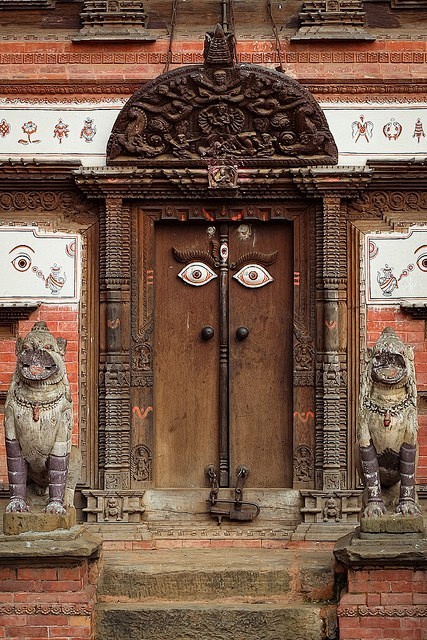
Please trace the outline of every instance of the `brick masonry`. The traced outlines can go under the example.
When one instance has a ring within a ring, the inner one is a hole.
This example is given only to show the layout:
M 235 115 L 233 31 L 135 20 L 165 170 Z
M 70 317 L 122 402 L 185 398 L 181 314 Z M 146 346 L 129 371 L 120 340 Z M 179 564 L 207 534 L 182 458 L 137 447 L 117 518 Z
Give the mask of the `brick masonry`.
M 39 640 L 92 640 L 94 636 L 93 627 L 93 619 L 96 596 L 96 586 L 100 569 L 100 540 L 90 536 L 82 529 L 75 530 L 73 536 L 61 535 L 49 541 L 19 536 L 0 536 L 0 639 Z
M 426 569 L 406 568 L 401 569 L 383 568 L 355 569 L 348 568 L 348 592 L 342 596 L 338 609 L 340 640 L 427 640 L 427 573 Z
M 66 558 L 58 559 L 58 563 L 48 563 L 44 566 L 35 566 L 21 562 L 14 566 L 0 565 L 0 638 L 10 639 L 17 638 L 21 640 L 52 639 L 87 640 L 93 638 L 92 620 L 95 597 L 94 575 L 91 574 L 91 568 L 88 560 L 79 560 L 70 563 Z M 51 564 L 55 566 L 45 566 Z
M 163 72 L 167 59 L 168 42 L 164 39 L 153 43 L 147 43 L 143 46 L 131 44 L 110 45 L 107 50 L 103 44 L 91 43 L 90 49 L 67 42 L 51 42 L 47 45 L 37 42 L 20 43 L 19 53 L 14 42 L 3 42 L 0 60 L 5 78 L 30 82 L 42 78 L 47 82 L 58 80 L 101 80 L 115 81 L 154 78 Z M 301 79 L 321 79 L 332 77 L 336 80 L 359 80 L 365 78 L 385 79 L 392 76 L 395 80 L 424 79 L 427 59 L 427 43 L 423 41 L 381 42 L 359 45 L 350 42 L 333 46 L 330 42 L 326 49 L 322 43 L 297 44 L 282 42 L 282 56 L 288 75 Z M 275 66 L 279 62 L 273 38 L 260 41 L 238 41 L 238 62 Z M 203 58 L 201 41 L 174 42 L 171 67 L 189 64 L 202 64 Z

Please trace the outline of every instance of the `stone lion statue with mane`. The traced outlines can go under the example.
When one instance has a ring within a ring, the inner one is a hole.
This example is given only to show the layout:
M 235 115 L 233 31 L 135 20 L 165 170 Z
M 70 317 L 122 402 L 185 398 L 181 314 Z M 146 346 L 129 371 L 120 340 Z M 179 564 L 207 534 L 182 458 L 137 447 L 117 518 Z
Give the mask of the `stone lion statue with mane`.
M 73 410 L 71 394 L 64 361 L 66 342 L 65 338 L 54 338 L 45 322 L 36 322 L 26 337 L 17 339 L 16 347 L 17 363 L 5 404 L 5 430 L 8 473 L 10 488 L 10 500 L 6 508 L 6 513 L 30 511 L 27 495 L 27 484 L 32 484 L 34 495 L 43 495 L 48 491 L 48 499 L 45 513 L 65 515 L 67 506 L 72 506 L 75 487 L 79 473 L 80 456 L 76 447 L 72 447 L 71 440 L 73 425 Z
M 361 388 L 358 427 L 358 435 L 360 470 L 365 486 L 364 506 L 361 517 L 377 518 L 387 514 L 387 507 L 404 516 L 415 516 L 420 514 L 416 496 L 415 477 L 418 423 L 417 418 L 417 398 L 413 349 L 401 341 L 392 328 L 386 327 L 372 349 L 367 349 L 365 367 L 361 383 Z

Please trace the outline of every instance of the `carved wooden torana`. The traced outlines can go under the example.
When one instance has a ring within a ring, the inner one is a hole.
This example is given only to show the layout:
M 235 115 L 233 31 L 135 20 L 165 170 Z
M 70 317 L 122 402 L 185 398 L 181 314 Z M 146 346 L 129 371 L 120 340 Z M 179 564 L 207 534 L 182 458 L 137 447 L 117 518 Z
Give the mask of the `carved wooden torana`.
M 337 149 L 323 113 L 314 99 L 298 82 L 280 73 L 260 68 L 254 65 L 234 64 L 233 36 L 226 36 L 218 24 L 215 31 L 207 36 L 205 43 L 205 65 L 177 69 L 147 84 L 134 94 L 120 114 L 113 128 L 107 151 L 109 164 L 129 164 L 130 158 L 135 166 L 153 165 L 153 161 L 179 161 L 188 166 L 203 159 L 207 162 L 230 159 L 251 159 L 256 163 L 280 166 L 333 165 L 337 158 Z

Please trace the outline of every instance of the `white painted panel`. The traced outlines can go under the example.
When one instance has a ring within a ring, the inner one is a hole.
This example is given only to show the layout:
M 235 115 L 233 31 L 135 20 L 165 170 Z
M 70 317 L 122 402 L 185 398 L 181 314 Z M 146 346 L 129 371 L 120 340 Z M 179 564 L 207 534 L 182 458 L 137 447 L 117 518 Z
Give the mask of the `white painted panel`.
M 0 160 L 21 158 L 72 159 L 79 161 L 85 166 L 105 166 L 106 147 L 114 122 L 126 101 L 113 99 L 109 101 L 47 103 L 32 101 L 28 103 L 13 99 L 2 98 L 0 102 Z M 364 165 L 368 159 L 402 159 L 427 157 L 427 102 L 414 104 L 323 103 L 321 105 L 338 147 L 340 165 Z
M 0 227 L 0 302 L 34 300 L 54 303 L 65 302 L 75 302 L 79 300 L 80 278 L 80 238 L 78 234 L 53 233 L 43 233 L 35 228 Z
M 366 299 L 367 303 L 382 304 L 398 304 L 402 300 L 427 300 L 427 227 L 412 227 L 408 233 L 367 234 L 365 238 Z

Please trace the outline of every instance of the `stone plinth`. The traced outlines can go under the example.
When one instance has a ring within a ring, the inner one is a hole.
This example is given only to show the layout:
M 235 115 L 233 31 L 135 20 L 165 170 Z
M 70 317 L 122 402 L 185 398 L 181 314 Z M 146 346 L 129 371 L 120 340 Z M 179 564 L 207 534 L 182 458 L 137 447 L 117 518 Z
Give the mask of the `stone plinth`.
M 3 518 L 3 531 L 5 535 L 17 535 L 30 532 L 52 532 L 58 530 L 67 530 L 76 525 L 76 512 L 74 507 L 69 507 L 65 515 L 49 514 L 42 512 L 26 512 L 4 513 Z
M 89 533 L 85 527 L 77 526 L 68 531 L 61 531 L 50 533 L 24 533 L 17 535 L 0 535 L 0 626 L 5 638 L 36 638 L 40 640 L 50 640 L 60 632 L 61 637 L 71 637 L 76 640 L 81 640 L 93 637 L 93 614 L 95 603 L 95 591 L 101 547 L 101 540 Z
M 363 538 L 363 533 L 372 534 L 421 534 L 423 537 L 425 532 L 423 518 L 421 515 L 417 516 L 403 516 L 396 514 L 388 514 L 380 518 L 362 518 L 360 522 L 360 528 L 361 538 Z
M 347 535 L 338 541 L 334 550 L 335 557 L 347 567 L 348 589 L 340 599 L 338 613 L 340 640 L 365 640 L 369 638 L 380 638 L 391 637 L 395 640 L 426 640 L 427 614 L 427 541 L 420 532 L 384 533 L 361 532 L 357 530 L 354 534 Z M 387 629 L 388 636 L 382 634 L 382 629 Z M 395 527 L 384 523 L 385 528 Z M 401 516 L 402 523 L 407 518 Z

